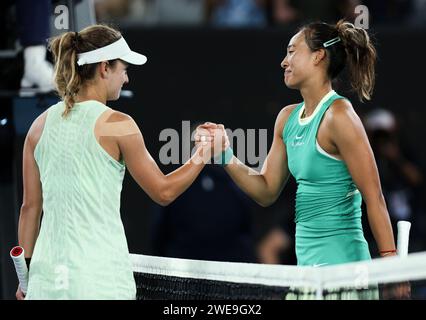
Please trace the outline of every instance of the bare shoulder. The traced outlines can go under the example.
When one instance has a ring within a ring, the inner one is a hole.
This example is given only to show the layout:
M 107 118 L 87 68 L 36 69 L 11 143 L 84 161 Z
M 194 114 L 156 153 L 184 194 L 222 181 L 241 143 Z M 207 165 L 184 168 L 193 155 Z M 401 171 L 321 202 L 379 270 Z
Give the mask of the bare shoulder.
M 275 126 L 277 134 L 278 132 L 281 136 L 281 134 L 288 119 L 290 115 L 297 106 L 299 104 L 292 104 L 282 108 L 277 117 Z
M 111 109 L 106 120 L 106 122 L 115 122 L 130 121 L 134 122 L 133 118 L 129 115 L 125 113 L 121 112 Z
M 31 147 L 35 147 L 38 142 L 39 141 L 43 131 L 45 124 L 47 116 L 48 110 L 46 110 L 35 119 L 32 124 L 28 132 L 27 136 L 28 142 L 33 146 Z
M 296 108 L 298 104 L 291 104 L 281 109 L 280 113 L 279 113 L 278 117 L 287 120 L 290 115 L 295 108 Z
M 328 127 L 331 131 L 337 137 L 345 135 L 358 134 L 364 131 L 363 125 L 361 120 L 355 111 L 352 105 L 349 100 L 343 99 L 338 99 L 333 102 L 329 109 L 326 113 L 325 118 L 326 123 Z
M 116 137 L 118 138 L 131 135 L 140 134 L 140 131 L 138 126 L 132 117 L 128 114 L 111 109 L 109 109 L 99 118 L 95 130 L 96 136 L 111 137 Z
M 346 121 L 357 119 L 358 117 L 350 101 L 346 99 L 338 99 L 334 101 L 333 101 L 326 114 L 328 120 L 333 122 Z

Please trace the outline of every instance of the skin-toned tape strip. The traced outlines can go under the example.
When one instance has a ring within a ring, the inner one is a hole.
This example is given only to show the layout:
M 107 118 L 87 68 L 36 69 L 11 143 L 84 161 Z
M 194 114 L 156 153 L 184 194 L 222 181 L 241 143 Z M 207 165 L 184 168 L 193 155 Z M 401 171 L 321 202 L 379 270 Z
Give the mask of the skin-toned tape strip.
M 98 130 L 98 135 L 103 137 L 110 136 L 121 137 L 123 136 L 139 134 L 139 130 L 136 124 L 131 120 L 125 120 L 127 121 L 111 122 L 106 122 L 99 125 Z

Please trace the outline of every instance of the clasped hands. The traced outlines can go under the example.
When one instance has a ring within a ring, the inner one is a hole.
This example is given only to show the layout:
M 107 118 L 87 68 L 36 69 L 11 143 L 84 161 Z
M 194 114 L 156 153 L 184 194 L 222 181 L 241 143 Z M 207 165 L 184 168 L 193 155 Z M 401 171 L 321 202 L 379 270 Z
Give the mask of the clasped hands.
M 229 139 L 223 124 L 217 124 L 210 122 L 206 122 L 203 124 L 199 125 L 196 129 L 194 137 L 196 147 L 203 149 L 201 154 L 203 163 L 209 163 L 212 157 L 215 159 L 221 155 L 230 145 Z

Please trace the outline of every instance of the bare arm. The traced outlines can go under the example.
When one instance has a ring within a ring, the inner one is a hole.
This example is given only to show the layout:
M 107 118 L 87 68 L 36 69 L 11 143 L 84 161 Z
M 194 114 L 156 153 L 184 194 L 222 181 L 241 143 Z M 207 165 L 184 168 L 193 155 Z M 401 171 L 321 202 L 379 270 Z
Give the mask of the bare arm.
M 379 176 L 373 153 L 363 126 L 361 121 L 347 100 L 336 100 L 330 108 L 329 119 L 329 127 L 333 142 L 336 146 L 342 158 L 345 162 L 354 181 L 361 193 L 366 204 L 369 224 L 377 244 L 379 251 L 385 251 L 395 249 L 394 237 L 390 220 L 385 201 L 382 193 Z
M 34 121 L 28 133 L 24 143 L 23 154 L 23 203 L 21 207 L 20 212 L 18 231 L 18 235 L 19 245 L 23 247 L 25 251 L 25 257 L 28 258 L 32 256 L 33 250 L 38 236 L 43 203 L 42 194 L 42 190 L 39 170 L 34 157 L 34 149 L 40 137 L 44 124 L 46 112 Z
M 248 167 L 240 161 L 234 156 L 231 164 L 227 165 L 225 169 L 234 181 L 245 193 L 262 206 L 268 206 L 274 203 L 282 191 L 289 176 L 289 172 L 288 168 L 286 150 L 282 135 L 284 126 L 291 112 L 296 105 L 292 105 L 282 109 L 277 117 L 274 129 L 273 143 L 260 173 Z
M 146 148 L 142 134 L 137 125 L 130 116 L 120 113 L 116 113 L 127 126 L 126 131 L 132 133 L 117 137 L 118 146 L 130 173 L 135 180 L 144 191 L 157 203 L 164 206 L 169 204 L 173 201 L 191 185 L 203 168 L 207 161 L 205 158 L 208 154 L 209 148 L 198 148 L 193 157 L 178 169 L 166 175 L 164 175 Z

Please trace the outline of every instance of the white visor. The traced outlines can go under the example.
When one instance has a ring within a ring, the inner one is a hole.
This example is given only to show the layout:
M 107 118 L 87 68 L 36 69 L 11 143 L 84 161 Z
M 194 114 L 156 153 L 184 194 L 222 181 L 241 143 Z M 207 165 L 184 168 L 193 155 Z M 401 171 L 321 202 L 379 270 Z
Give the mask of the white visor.
M 139 65 L 146 63 L 147 59 L 144 55 L 135 52 L 131 50 L 123 37 L 120 38 L 120 39 L 106 46 L 90 51 L 78 54 L 78 58 L 77 63 L 79 66 L 87 64 L 91 64 L 109 60 L 120 59 L 130 64 Z

